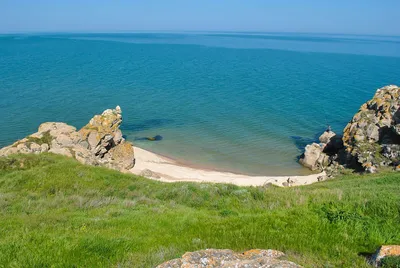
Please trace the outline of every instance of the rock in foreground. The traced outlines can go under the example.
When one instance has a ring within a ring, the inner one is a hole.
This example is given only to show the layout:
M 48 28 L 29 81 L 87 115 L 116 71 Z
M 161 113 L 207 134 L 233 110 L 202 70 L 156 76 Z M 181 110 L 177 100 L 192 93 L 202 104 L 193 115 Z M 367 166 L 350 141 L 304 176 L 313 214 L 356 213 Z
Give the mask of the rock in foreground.
M 11 154 L 24 153 L 37 153 L 48 152 L 73 157 L 83 164 L 94 165 L 99 165 L 122 171 L 126 171 L 134 166 L 134 153 L 132 144 L 125 141 L 119 128 L 122 122 L 121 110 L 119 106 L 114 109 L 107 109 L 100 115 L 95 115 L 85 127 L 77 132 L 75 127 L 59 122 L 50 122 L 44 123 L 39 126 L 38 132 L 30 135 L 23 139 L 18 141 L 11 145 L 0 149 L 0 156 L 7 156 Z
M 293 268 L 302 267 L 294 263 L 283 260 L 279 260 L 280 257 L 284 256 L 284 253 L 274 250 L 263 250 L 255 249 L 247 251 L 243 253 L 236 253 L 231 250 L 226 249 L 222 250 L 214 249 L 208 249 L 204 250 L 185 253 L 181 258 L 168 261 L 156 267 L 159 268 L 224 268 L 232 267 L 239 268 L 258 268 L 262 267 L 264 268 L 271 267 L 278 268 L 282 267 L 289 268 Z

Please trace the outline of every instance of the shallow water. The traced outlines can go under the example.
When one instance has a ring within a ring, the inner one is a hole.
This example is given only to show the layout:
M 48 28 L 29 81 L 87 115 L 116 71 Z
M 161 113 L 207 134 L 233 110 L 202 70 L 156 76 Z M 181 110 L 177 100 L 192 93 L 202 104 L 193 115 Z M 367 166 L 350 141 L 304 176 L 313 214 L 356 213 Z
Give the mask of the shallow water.
M 63 34 L 41 35 L 0 35 L 0 114 L 0 146 L 4 146 L 35 131 L 40 123 L 47 121 L 63 121 L 78 127 L 83 126 L 92 116 L 118 104 L 122 107 L 124 119 L 122 129 L 127 138 L 142 147 L 199 166 L 252 174 L 277 175 L 308 174 L 296 161 L 305 143 L 312 141 L 330 124 L 334 131 L 340 132 L 361 104 L 372 97 L 376 88 L 389 84 L 400 84 L 400 37 L 309 35 L 302 34 L 186 33 L 133 33 L 129 34 Z M 163 140 L 151 142 L 142 137 L 161 135 Z

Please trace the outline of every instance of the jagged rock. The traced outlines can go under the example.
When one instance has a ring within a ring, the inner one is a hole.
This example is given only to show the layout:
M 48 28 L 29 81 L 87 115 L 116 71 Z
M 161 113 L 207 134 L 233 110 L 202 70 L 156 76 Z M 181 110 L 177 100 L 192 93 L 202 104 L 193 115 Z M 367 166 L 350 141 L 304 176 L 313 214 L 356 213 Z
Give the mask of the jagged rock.
M 113 164 L 119 167 L 119 169 L 125 169 L 127 170 L 132 169 L 135 163 L 134 160 L 134 153 L 132 144 L 131 144 L 127 142 L 123 142 L 112 148 L 109 151 L 110 156 L 112 160 Z
M 101 115 L 96 115 L 91 119 L 87 125 L 82 128 L 79 132 L 84 140 L 88 142 L 89 148 L 95 155 L 99 155 L 101 158 L 111 147 L 118 146 L 123 140 L 121 130 L 120 132 L 119 127 L 122 122 L 121 110 L 118 105 L 117 108 L 113 110 L 109 109 L 105 110 Z
M 328 166 L 329 166 L 332 161 L 332 156 L 336 155 L 339 150 L 343 148 L 343 143 L 341 137 L 339 136 L 329 128 L 329 130 L 325 131 L 319 138 L 320 144 L 315 143 L 306 146 L 305 151 L 301 158 L 299 162 L 306 167 L 314 171 L 315 170 L 323 171 Z
M 79 161 L 80 163 L 88 165 L 97 166 L 101 164 L 91 152 L 86 148 L 82 146 L 76 146 L 69 149 L 73 157 Z M 111 165 L 111 169 L 112 168 L 119 170 L 117 166 L 113 167 Z
M 289 268 L 296 268 L 300 266 L 292 262 L 278 259 L 284 255 L 284 253 L 274 250 L 263 250 L 255 249 L 247 251 L 243 253 L 236 253 L 231 250 L 225 249 L 221 250 L 213 249 L 207 249 L 205 250 L 185 253 L 181 258 L 172 260 L 164 263 L 157 266 L 157 268 L 189 268 L 193 267 L 200 268 L 226 268 L 230 267 L 241 268 L 256 268 L 265 267 L 263 268 L 271 267 L 278 268 L 282 267 Z
M 396 164 L 400 163 L 400 144 L 382 144 L 382 156 L 383 156 L 388 159 L 391 159 L 394 165 L 398 165 Z
M 371 100 L 363 104 L 344 129 L 342 137 L 329 130 L 323 133 L 320 138 L 321 144 L 314 143 L 306 147 L 305 152 L 299 162 L 312 170 L 323 169 L 329 174 L 333 175 L 345 167 L 351 167 L 357 169 L 361 167 L 367 172 L 372 173 L 377 172 L 379 167 L 391 165 L 394 166 L 400 165 L 400 88 L 392 85 L 378 89 Z M 329 155 L 328 160 L 322 153 Z
M 330 140 L 333 137 L 337 135 L 332 131 L 326 131 L 319 137 L 319 141 L 322 143 L 323 143 L 327 144 Z
M 133 167 L 135 162 L 133 147 L 131 143 L 125 141 L 119 128 L 122 122 L 121 109 L 118 105 L 115 109 L 107 109 L 100 115 L 95 115 L 85 127 L 78 131 L 74 127 L 61 122 L 47 122 L 40 125 L 37 132 L 4 148 L 0 149 L 0 156 L 5 156 L 18 153 L 35 153 L 48 152 L 76 158 L 80 163 L 91 165 L 100 165 L 119 170 L 125 171 Z
M 393 153 L 387 148 L 396 148 L 400 143 L 400 129 L 398 124 L 400 123 L 400 88 L 396 86 L 392 85 L 378 89 L 372 99 L 361 106 L 360 110 L 354 116 L 344 130 L 343 138 L 343 142 L 350 159 L 354 159 L 354 161 L 359 163 L 367 172 L 375 172 L 377 167 L 393 164 L 394 166 L 399 161 L 397 153 Z
M 307 145 L 305 149 L 305 151 L 301 159 L 300 158 L 300 163 L 304 166 L 314 171 L 315 170 L 323 170 L 324 167 L 328 164 L 329 156 L 323 152 L 323 148 L 324 149 L 321 145 L 316 143 L 312 143 L 311 145 Z

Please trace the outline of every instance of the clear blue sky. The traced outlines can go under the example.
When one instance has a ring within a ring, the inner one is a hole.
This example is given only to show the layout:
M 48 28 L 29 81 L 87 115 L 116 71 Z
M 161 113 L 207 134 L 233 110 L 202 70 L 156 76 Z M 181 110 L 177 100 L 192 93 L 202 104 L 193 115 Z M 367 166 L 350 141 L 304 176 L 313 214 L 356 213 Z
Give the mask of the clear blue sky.
M 45 0 L 0 0 L 0 32 L 4 33 L 17 32 L 61 32 L 65 31 L 88 32 L 141 31 L 255 31 L 278 32 L 308 32 L 400 35 L 400 23 L 399 19 L 400 5 L 400 0 L 196 0 Z

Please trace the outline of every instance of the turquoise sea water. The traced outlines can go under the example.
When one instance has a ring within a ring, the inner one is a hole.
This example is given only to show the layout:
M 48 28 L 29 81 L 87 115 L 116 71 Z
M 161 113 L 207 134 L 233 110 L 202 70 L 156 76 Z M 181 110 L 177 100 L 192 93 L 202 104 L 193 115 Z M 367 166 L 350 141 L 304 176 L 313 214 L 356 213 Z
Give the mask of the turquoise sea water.
M 400 84 L 400 37 L 332 35 L 243 33 L 130 33 L 126 34 L 82 34 L 0 35 L 0 148 L 35 131 L 40 123 L 48 121 L 62 121 L 81 128 L 93 115 L 118 105 L 122 107 L 124 119 L 122 129 L 127 138 L 143 148 L 173 157 L 194 165 L 251 174 L 280 175 L 304 174 L 308 172 L 297 163 L 297 157 L 305 143 L 310 142 L 330 124 L 334 131 L 340 132 L 363 102 L 371 98 L 377 88 L 389 84 Z M 163 140 L 156 142 L 143 141 L 141 137 L 163 135 Z

